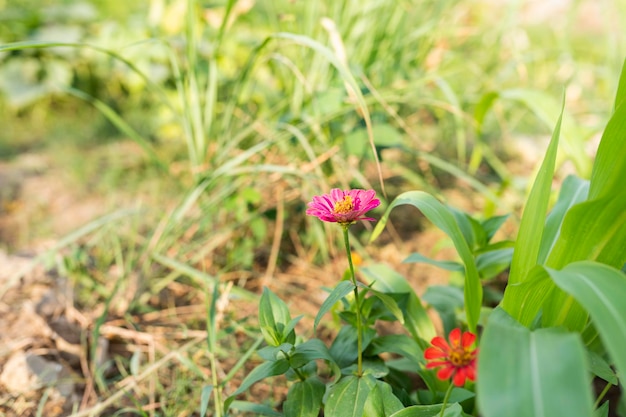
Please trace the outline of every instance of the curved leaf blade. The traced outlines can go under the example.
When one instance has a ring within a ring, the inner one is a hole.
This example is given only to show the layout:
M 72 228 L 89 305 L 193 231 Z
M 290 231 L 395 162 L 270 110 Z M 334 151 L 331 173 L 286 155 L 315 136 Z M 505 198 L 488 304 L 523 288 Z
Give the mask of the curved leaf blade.
M 316 329 L 321 319 L 333 306 L 337 302 L 354 290 L 355 286 L 351 282 L 347 281 L 341 281 L 329 295 L 323 303 L 315 319 L 314 324 L 314 330 Z
M 417 208 L 436 226 L 446 233 L 451 239 L 457 251 L 465 266 L 465 282 L 464 291 L 467 316 L 469 329 L 475 332 L 479 318 L 482 301 L 482 288 L 474 257 L 468 244 L 454 216 L 449 208 L 445 206 L 430 194 L 420 191 L 409 191 L 398 196 L 391 204 L 373 231 L 370 242 L 376 239 L 380 234 L 389 218 L 389 214 L 394 207 L 401 205 L 411 205 Z

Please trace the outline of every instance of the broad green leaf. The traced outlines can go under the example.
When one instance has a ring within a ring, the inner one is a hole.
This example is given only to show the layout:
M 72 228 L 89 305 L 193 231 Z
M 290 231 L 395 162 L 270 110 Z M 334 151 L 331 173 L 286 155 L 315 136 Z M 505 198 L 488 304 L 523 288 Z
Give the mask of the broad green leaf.
M 374 289 L 384 293 L 406 294 L 407 297 L 404 309 L 405 326 L 407 329 L 416 340 L 422 339 L 428 341 L 437 335 L 434 326 L 416 293 L 409 284 L 404 277 L 385 264 L 375 264 L 360 269 L 366 282 Z
M 419 253 L 413 253 L 403 260 L 403 263 L 424 263 L 438 267 L 445 270 L 457 272 L 464 272 L 464 266 L 460 263 L 452 261 L 447 261 L 435 260 L 422 255 Z
M 363 417 L 364 406 L 373 385 L 371 381 L 375 381 L 374 378 L 368 375 L 361 377 L 350 375 L 343 378 L 337 383 L 330 387 L 324 411 L 325 417 Z
M 392 393 L 392 388 L 388 383 L 378 380 L 374 380 L 372 388 L 365 404 L 363 417 L 386 417 L 404 408 L 404 406 L 400 400 Z
M 287 305 L 282 300 L 265 286 L 259 303 L 259 325 L 262 333 L 268 345 L 277 346 L 284 342 L 294 343 L 287 339 L 290 330 L 286 332 L 288 324 L 292 321 Z
M 558 147 L 562 115 L 561 111 L 544 159 L 536 177 L 523 211 L 513 255 L 508 283 L 515 284 L 525 281 L 530 270 L 537 264 L 550 195 Z
M 274 376 L 281 375 L 288 371 L 290 367 L 288 360 L 283 358 L 273 362 L 264 362 L 252 370 L 243 380 L 240 387 L 229 398 L 233 398 L 245 391 L 255 383 L 263 379 Z
M 355 327 L 347 325 L 346 326 L 342 326 L 329 349 L 330 353 L 340 368 L 345 368 L 356 362 L 357 356 L 357 336 Z M 376 330 L 370 327 L 365 327 L 363 330 L 363 336 L 362 347 L 365 350 L 369 344 L 376 336 Z
M 542 329 L 532 332 L 515 321 L 501 309 L 495 309 L 491 315 L 482 336 L 478 363 L 477 392 L 478 405 L 483 417 L 501 417 L 505 416 L 526 417 L 590 417 L 593 408 L 590 387 L 591 382 L 587 371 L 585 350 L 578 334 L 561 332 L 556 329 Z
M 314 321 L 314 332 L 317 327 L 322 317 L 340 300 L 356 288 L 350 281 L 341 281 L 329 295 L 323 303 Z
M 560 271 L 549 270 L 551 277 L 558 286 L 576 299 L 589 313 L 598 331 L 606 349 L 617 369 L 617 373 L 621 381 L 626 381 L 626 340 L 626 280 L 626 275 L 617 269 L 598 263 L 584 261 L 572 263 Z
M 482 288 L 472 252 L 465 239 L 454 216 L 449 209 L 428 193 L 417 191 L 410 191 L 399 195 L 391 204 L 373 231 L 370 241 L 374 240 L 379 236 L 388 220 L 391 210 L 398 205 L 412 205 L 417 208 L 434 224 L 449 236 L 465 266 L 465 283 L 464 290 L 467 319 L 470 330 L 475 331 L 479 319 L 482 302 Z
M 288 392 L 286 400 L 283 405 L 284 417 L 317 417 L 321 406 L 325 390 L 325 386 L 320 380 L 316 378 L 309 378 L 303 381 L 299 381 L 292 385 Z
M 538 263 L 543 264 L 554 246 L 560 234 L 561 227 L 565 216 L 568 210 L 573 206 L 583 201 L 587 198 L 589 187 L 589 182 L 572 175 L 570 175 L 564 181 L 557 201 L 546 220 L 545 226 L 542 237 L 541 245 L 538 257 Z

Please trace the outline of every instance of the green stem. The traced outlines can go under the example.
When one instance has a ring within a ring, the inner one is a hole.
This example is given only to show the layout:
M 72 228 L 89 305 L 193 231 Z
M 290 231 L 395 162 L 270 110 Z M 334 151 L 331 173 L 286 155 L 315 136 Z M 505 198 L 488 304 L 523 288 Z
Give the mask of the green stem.
M 440 417 L 443 417 L 444 415 L 448 400 L 449 400 L 450 395 L 453 388 L 453 384 L 451 382 L 444 398 L 440 415 Z
M 603 390 L 598 397 L 594 405 L 594 409 L 597 409 L 600 405 L 601 402 L 604 397 L 608 392 L 612 385 L 610 382 L 608 382 Z
M 362 377 L 362 326 L 361 309 L 356 278 L 355 275 L 350 246 L 348 229 L 350 225 L 343 225 L 344 242 L 348 259 L 350 272 L 351 272 L 351 279 L 354 286 L 354 291 L 356 310 L 357 334 L 357 375 Z

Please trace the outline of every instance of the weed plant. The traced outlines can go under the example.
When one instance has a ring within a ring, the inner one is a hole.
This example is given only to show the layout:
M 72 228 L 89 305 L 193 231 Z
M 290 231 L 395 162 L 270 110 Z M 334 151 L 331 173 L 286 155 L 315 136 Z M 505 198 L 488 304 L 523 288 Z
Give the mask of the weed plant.
M 556 156 L 556 168 L 568 159 L 582 178 L 590 177 L 593 163 L 584 150 L 586 142 L 601 130 L 611 111 L 606 103 L 612 96 L 626 43 L 617 31 L 603 33 L 591 55 L 588 42 L 573 31 L 582 2 L 576 3 L 557 25 L 532 26 L 520 20 L 522 5 L 514 2 L 496 7 L 469 1 L 310 1 L 227 1 L 220 7 L 190 0 L 139 2 L 126 12 L 113 2 L 68 4 L 16 2 L 3 4 L 9 24 L 3 25 L 0 68 L 4 96 L 0 148 L 3 156 L 13 157 L 23 150 L 41 150 L 39 137 L 49 136 L 62 146 L 56 157 L 104 194 L 117 194 L 111 205 L 118 209 L 72 233 L 39 258 L 73 280 L 82 307 L 105 306 L 86 324 L 92 353 L 107 324 L 118 320 L 141 333 L 150 327 L 149 314 L 180 315 L 172 326 L 199 337 L 169 339 L 170 349 L 155 353 L 153 344 L 145 344 L 146 355 L 119 355 L 113 377 L 91 356 L 87 377 L 94 380 L 93 412 L 106 413 L 124 403 L 137 412 L 156 403 L 156 395 L 166 398 L 177 380 L 187 378 L 213 386 L 213 411 L 223 404 L 262 340 L 252 322 L 237 323 L 236 317 L 220 307 L 219 297 L 238 305 L 258 300 L 264 278 L 285 267 L 297 256 L 305 263 L 326 263 L 342 252 L 343 240 L 327 226 L 303 215 L 306 200 L 333 187 L 377 189 L 384 206 L 407 189 L 423 189 L 440 198 L 444 187 L 458 188 L 484 203 L 484 217 L 516 209 L 529 182 L 510 170 L 510 144 L 517 134 L 539 135 L 548 133 L 561 111 L 562 85 L 569 85 L 561 130 L 562 154 Z M 105 145 L 129 140 L 143 153 L 127 167 L 122 155 L 104 158 Z M 606 2 L 607 27 L 625 18 L 619 3 Z M 476 331 L 479 301 L 475 287 L 466 322 Z M 487 265 L 500 272 L 511 254 L 506 244 L 494 255 L 500 263 Z M 184 305 L 199 306 L 202 313 L 189 322 L 179 313 Z M 188 391 L 188 409 L 196 409 L 201 390 L 198 383 Z M 368 229 L 353 227 L 352 243 L 357 246 Z M 176 415 L 178 409 L 172 403 L 162 407 L 162 415 Z M 127 378 L 136 377 L 137 398 L 132 398 Z M 158 329 L 168 328 L 170 322 L 159 316 Z M 427 342 L 433 331 L 418 336 Z M 233 402 L 243 410 L 246 402 Z

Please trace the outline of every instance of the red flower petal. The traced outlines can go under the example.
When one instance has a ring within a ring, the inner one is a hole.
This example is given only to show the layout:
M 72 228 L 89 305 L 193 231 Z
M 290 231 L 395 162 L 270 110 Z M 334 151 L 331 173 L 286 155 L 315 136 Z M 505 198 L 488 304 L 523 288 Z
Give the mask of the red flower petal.
M 462 336 L 462 340 L 461 343 L 463 348 L 469 348 L 474 342 L 476 338 L 476 337 L 473 333 L 469 332 L 464 332 Z
M 437 376 L 438 378 L 442 380 L 446 380 L 450 378 L 454 372 L 455 371 L 455 367 L 451 365 L 444 367 L 438 371 Z
M 453 348 L 462 346 L 461 345 L 461 332 L 460 328 L 455 328 L 450 332 L 449 336 L 450 344 Z
M 445 352 L 447 352 L 451 349 L 449 345 L 444 338 L 437 336 L 431 340 L 431 344 L 434 346 L 439 348 Z
M 424 352 L 424 356 L 427 360 L 446 357 L 449 355 L 447 353 L 442 351 L 441 349 L 433 347 L 428 347 Z
M 453 384 L 459 387 L 463 386 L 465 384 L 466 374 L 466 368 L 459 368 L 453 378 Z

